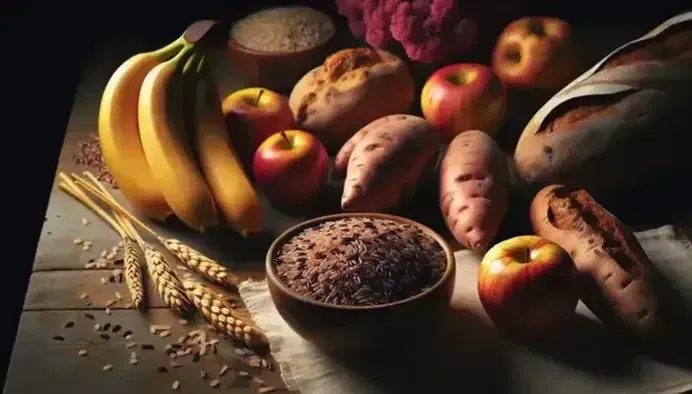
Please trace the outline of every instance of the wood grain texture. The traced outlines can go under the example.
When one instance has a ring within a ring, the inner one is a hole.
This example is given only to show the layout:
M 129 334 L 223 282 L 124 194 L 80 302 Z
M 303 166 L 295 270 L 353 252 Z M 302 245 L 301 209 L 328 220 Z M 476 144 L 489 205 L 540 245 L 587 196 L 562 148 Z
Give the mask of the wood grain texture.
M 110 309 L 126 309 L 130 301 L 130 297 L 125 282 L 101 284 L 101 278 L 107 278 L 113 270 L 95 270 L 73 271 L 46 271 L 33 273 L 28 288 L 24 306 L 24 311 L 72 309 L 104 309 L 106 302 L 115 298 L 115 291 L 121 293 L 122 299 L 110 307 Z M 146 303 L 151 308 L 165 308 L 165 305 L 159 296 L 153 289 L 151 281 L 147 279 Z M 263 278 L 263 274 L 252 272 L 236 272 L 242 281 L 249 278 L 258 279 Z M 229 296 L 239 299 L 237 293 L 228 292 Z M 82 293 L 88 294 L 88 298 L 83 300 L 79 298 Z
M 110 317 L 101 312 L 93 312 L 96 320 L 89 320 L 79 311 L 58 311 L 24 312 L 20 322 L 15 350 L 12 356 L 4 394 L 25 394 L 46 392 L 48 387 L 50 393 L 97 393 L 101 394 L 144 393 L 159 393 L 170 392 L 173 381 L 180 380 L 180 393 L 230 392 L 241 394 L 258 392 L 259 384 L 248 377 L 238 376 L 237 371 L 251 372 L 252 376 L 258 376 L 269 386 L 283 387 L 278 371 L 249 367 L 246 357 L 237 356 L 229 340 L 219 337 L 218 354 L 205 354 L 197 363 L 193 362 L 191 356 L 180 357 L 174 360 L 183 366 L 174 369 L 169 366 L 170 360 L 164 350 L 165 345 L 173 342 L 180 336 L 198 326 L 200 322 L 192 322 L 187 326 L 180 325 L 174 315 L 166 310 L 151 310 L 144 316 L 135 311 L 115 311 Z M 110 340 L 104 343 L 94 328 L 94 323 L 107 323 L 122 325 L 121 332 L 110 334 Z M 172 336 L 161 338 L 148 332 L 150 324 L 171 324 Z M 155 350 L 143 350 L 139 347 L 130 349 L 125 346 L 129 341 L 121 336 L 126 329 L 133 332 L 132 341 L 140 344 L 154 344 Z M 215 378 L 223 365 L 228 365 L 229 371 L 220 378 L 222 384 L 216 389 L 209 387 L 209 382 Z M 137 353 L 139 361 L 138 365 L 130 365 L 128 361 L 133 350 Z M 200 378 L 200 369 L 206 370 L 209 376 L 205 381 Z M 113 370 L 105 372 L 101 369 L 104 364 L 113 364 Z M 79 349 L 86 349 L 89 353 L 85 356 L 78 356 Z M 65 341 L 55 341 L 53 335 L 63 335 Z M 156 369 L 160 366 L 166 366 L 169 372 L 163 373 Z M 69 320 L 75 323 L 70 329 L 64 327 Z M 286 393 L 277 389 L 276 393 Z

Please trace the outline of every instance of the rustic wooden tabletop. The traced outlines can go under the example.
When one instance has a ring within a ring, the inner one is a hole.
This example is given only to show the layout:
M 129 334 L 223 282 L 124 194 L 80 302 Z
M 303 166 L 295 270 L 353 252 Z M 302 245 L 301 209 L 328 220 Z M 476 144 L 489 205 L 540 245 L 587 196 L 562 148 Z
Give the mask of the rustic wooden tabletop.
M 107 279 L 117 267 L 111 263 L 105 268 L 85 268 L 105 250 L 111 249 L 119 240 L 117 234 L 90 211 L 61 191 L 54 185 L 46 214 L 4 391 L 8 394 L 26 394 L 43 392 L 48 388 L 55 393 L 157 393 L 172 390 L 175 381 L 179 382 L 178 392 L 198 393 L 228 390 L 241 394 L 259 392 L 261 386 L 275 387 L 277 392 L 284 392 L 278 370 L 253 366 L 248 356 L 237 354 L 231 343 L 219 336 L 218 353 L 207 353 L 196 362 L 191 355 L 171 359 L 164 350 L 165 346 L 187 332 L 205 325 L 200 318 L 182 326 L 178 317 L 167 309 L 153 291 L 149 291 L 149 308 L 145 313 L 127 309 L 128 292 L 124 283 L 112 283 Z M 263 254 L 273 237 L 309 214 L 286 215 L 268 209 L 266 221 L 271 229 L 250 244 L 237 242 L 237 237 L 230 233 L 218 233 L 204 238 L 174 227 L 153 225 L 161 234 L 173 236 L 228 265 L 240 278 L 261 278 L 263 274 Z M 87 169 L 73 165 L 72 157 L 79 143 L 95 130 L 99 97 L 110 74 L 124 56 L 138 51 L 134 44 L 129 48 L 104 51 L 96 56 L 87 70 L 77 95 L 61 153 L 58 171 L 79 172 Z M 152 324 L 171 326 L 171 336 L 164 338 L 149 332 Z M 89 251 L 74 243 L 75 238 L 93 243 Z M 237 88 L 243 81 L 223 81 L 227 90 Z M 139 362 L 135 365 L 130 362 L 132 352 L 137 353 Z M 107 341 L 102 335 L 105 324 L 110 324 Z M 107 315 L 105 304 L 112 300 L 116 300 Z M 218 378 L 220 385 L 213 389 L 209 383 Z M 217 376 L 225 364 L 229 370 L 222 376 Z M 622 37 L 610 35 L 613 42 L 622 42 Z M 141 349 L 144 344 L 154 345 L 154 350 Z M 133 333 L 129 340 L 122 336 L 127 332 Z M 95 324 L 99 324 L 102 330 L 95 330 Z M 202 370 L 206 371 L 206 379 L 201 376 Z M 629 39 L 633 34 L 623 33 Z M 115 293 L 123 296 L 119 301 Z M 171 361 L 181 366 L 171 366 Z M 121 328 L 113 332 L 115 325 Z M 113 366 L 105 371 L 104 366 Z

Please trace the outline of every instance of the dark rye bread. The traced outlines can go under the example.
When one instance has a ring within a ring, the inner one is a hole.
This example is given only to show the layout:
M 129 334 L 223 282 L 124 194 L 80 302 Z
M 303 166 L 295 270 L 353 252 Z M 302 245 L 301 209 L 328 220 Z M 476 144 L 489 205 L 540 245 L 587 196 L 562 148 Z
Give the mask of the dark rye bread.
M 518 177 L 525 183 L 534 185 L 538 188 L 553 183 L 562 183 L 585 188 L 599 197 L 658 178 L 678 179 L 682 174 L 692 174 L 692 161 L 685 160 L 689 145 L 692 141 L 692 114 L 689 110 L 689 103 L 692 99 L 692 19 L 672 25 L 653 38 L 630 45 L 607 59 L 602 65 L 551 98 L 527 125 L 517 145 L 514 156 Z M 624 85 L 633 87 L 623 91 L 619 87 Z M 632 68 L 628 65 L 638 65 L 635 72 Z
M 614 216 L 594 200 L 592 196 L 583 189 L 574 189 L 559 185 L 551 185 L 544 188 L 535 196 L 530 209 L 530 219 L 536 234 L 556 243 L 569 252 L 579 273 L 580 297 L 588 308 L 605 324 L 628 329 L 639 334 L 648 334 L 656 326 L 658 303 L 649 282 L 652 266 L 646 254 L 632 232 Z

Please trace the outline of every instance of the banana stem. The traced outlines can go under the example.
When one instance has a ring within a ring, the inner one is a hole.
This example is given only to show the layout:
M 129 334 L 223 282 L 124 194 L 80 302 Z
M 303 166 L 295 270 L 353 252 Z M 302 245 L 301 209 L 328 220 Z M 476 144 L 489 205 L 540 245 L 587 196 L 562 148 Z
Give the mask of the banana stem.
M 80 202 L 95 213 L 110 225 L 113 229 L 121 238 L 125 238 L 127 234 L 123 228 L 106 212 L 100 207 L 73 182 L 68 176 L 61 172 L 59 176 L 60 181 L 58 185 L 62 190 Z
M 80 177 L 75 177 L 75 183 L 83 188 L 123 215 L 130 221 L 146 231 L 155 237 L 159 237 L 158 233 L 152 229 L 120 205 L 110 194 L 104 194 L 91 184 Z
M 154 56 L 160 59 L 167 59 L 171 58 L 175 54 L 177 54 L 185 45 L 185 43 L 182 36 L 176 40 L 157 50 L 153 51 Z

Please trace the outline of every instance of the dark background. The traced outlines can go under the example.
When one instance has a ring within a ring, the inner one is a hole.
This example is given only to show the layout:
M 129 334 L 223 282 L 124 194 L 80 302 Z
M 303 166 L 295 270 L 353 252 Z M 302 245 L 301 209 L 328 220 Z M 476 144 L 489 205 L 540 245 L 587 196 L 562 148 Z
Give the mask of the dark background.
M 336 15 L 336 7 L 332 0 L 292 1 L 247 1 L 237 0 L 215 1 L 196 0 L 190 3 L 170 1 L 44 1 L 0 0 L 0 63 L 2 80 L 0 90 L 3 96 L 1 120 L 5 163 L 2 190 L 7 203 L 2 214 L 7 235 L 3 237 L 4 257 L 0 263 L 2 280 L 2 326 L 4 333 L 0 346 L 0 376 L 4 378 L 28 279 L 69 112 L 83 65 L 93 48 L 125 41 L 148 43 L 175 37 L 192 21 L 203 18 L 234 19 L 267 4 L 307 4 Z M 641 27 L 643 32 L 683 9 L 682 1 L 660 0 L 648 2 L 589 0 L 561 1 L 524 1 L 523 14 L 546 15 L 562 17 L 578 26 L 600 26 L 615 30 L 624 25 Z

